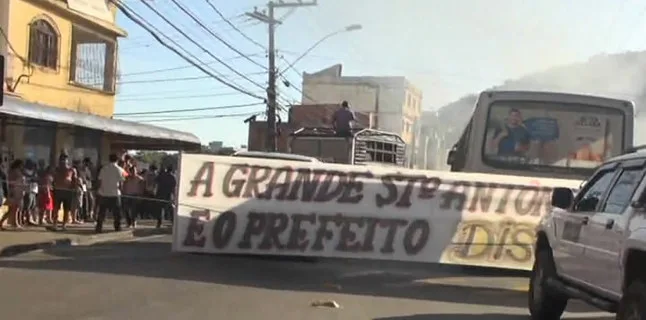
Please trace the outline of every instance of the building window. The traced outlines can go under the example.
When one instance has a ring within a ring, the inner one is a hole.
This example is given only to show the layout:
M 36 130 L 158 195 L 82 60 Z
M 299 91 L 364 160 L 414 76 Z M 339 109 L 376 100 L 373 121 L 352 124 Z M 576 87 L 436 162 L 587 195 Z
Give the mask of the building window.
M 43 19 L 39 19 L 30 24 L 29 55 L 29 62 L 31 63 L 52 69 L 57 69 L 58 61 L 58 43 L 59 39 L 56 31 L 52 25 L 47 21 Z
M 79 27 L 73 25 L 72 34 L 70 81 L 79 85 L 90 88 L 111 93 L 115 91 L 116 63 L 116 40 L 108 39 Z

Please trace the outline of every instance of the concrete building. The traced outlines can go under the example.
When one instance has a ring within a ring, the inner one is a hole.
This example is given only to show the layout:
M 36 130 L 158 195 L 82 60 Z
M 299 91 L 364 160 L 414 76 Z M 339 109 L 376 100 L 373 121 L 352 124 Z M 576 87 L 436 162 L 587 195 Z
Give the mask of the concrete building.
M 75 158 L 89 157 L 97 161 L 107 158 L 108 152 L 126 149 L 161 149 L 170 150 L 199 147 L 199 140 L 192 134 L 131 122 L 111 119 L 114 112 L 117 74 L 117 54 L 118 38 L 126 36 L 126 32 L 115 24 L 117 10 L 112 1 L 96 0 L 2 0 L 0 4 L 0 53 L 6 57 L 7 62 L 3 82 L 5 89 L 5 105 L 0 108 L 0 143 L 3 160 L 9 153 L 11 158 L 32 158 L 48 162 L 54 159 L 60 151 L 65 151 Z
M 421 116 L 421 108 L 423 97 L 421 90 L 412 85 L 405 77 L 351 76 L 342 76 L 342 65 L 338 64 L 311 74 L 303 73 L 303 87 L 302 105 L 325 104 L 337 104 L 344 100 L 348 101 L 354 111 L 370 115 L 374 128 L 399 134 L 409 146 L 409 160 L 414 153 L 416 139 L 414 138 L 419 131 L 418 122 Z
M 221 141 L 211 141 L 210 143 L 209 141 L 208 147 L 209 151 L 216 153 L 221 149 L 223 148 L 223 142 Z
M 450 170 L 446 163 L 448 152 L 452 146 L 445 138 L 445 131 L 446 126 L 442 121 L 437 111 L 423 111 L 420 123 L 420 133 L 418 137 L 418 141 L 414 159 L 416 167 L 420 169 L 435 170 Z

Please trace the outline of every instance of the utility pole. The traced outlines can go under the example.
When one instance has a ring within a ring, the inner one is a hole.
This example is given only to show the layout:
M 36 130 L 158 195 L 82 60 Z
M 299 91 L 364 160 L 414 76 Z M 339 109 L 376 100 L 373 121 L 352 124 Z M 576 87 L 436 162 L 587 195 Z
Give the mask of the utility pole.
M 304 2 L 300 0 L 297 2 L 287 2 L 278 0 L 278 3 L 271 1 L 267 5 L 267 11 L 259 12 L 256 7 L 253 12 L 246 13 L 246 15 L 262 22 L 268 24 L 268 30 L 269 34 L 268 41 L 268 69 L 267 108 L 267 120 L 268 128 L 266 137 L 267 139 L 266 146 L 267 150 L 273 152 L 277 151 L 277 140 L 276 119 L 277 103 L 276 80 L 277 72 L 275 64 L 275 34 L 276 26 L 283 22 L 275 19 L 275 9 L 288 8 L 296 8 L 317 5 L 317 1 L 313 0 L 309 2 Z

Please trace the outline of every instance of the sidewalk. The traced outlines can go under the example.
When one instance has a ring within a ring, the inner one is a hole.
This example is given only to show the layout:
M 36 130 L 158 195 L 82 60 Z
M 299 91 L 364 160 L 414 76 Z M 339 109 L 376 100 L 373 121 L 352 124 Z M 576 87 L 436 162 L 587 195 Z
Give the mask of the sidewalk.
M 106 221 L 103 234 L 94 234 L 94 224 L 88 223 L 80 225 L 69 225 L 66 231 L 58 231 L 54 232 L 46 229 L 46 227 L 27 227 L 21 230 L 14 231 L 9 229 L 0 232 L 0 257 L 8 257 L 32 251 L 50 248 L 56 246 L 64 246 L 89 245 L 101 242 L 117 241 L 121 241 L 139 237 L 144 237 L 162 234 L 170 234 L 171 230 L 169 227 L 163 227 L 159 229 L 154 228 L 154 222 L 148 221 L 140 221 L 136 229 L 124 229 L 118 232 L 112 231 L 112 225 L 111 221 Z

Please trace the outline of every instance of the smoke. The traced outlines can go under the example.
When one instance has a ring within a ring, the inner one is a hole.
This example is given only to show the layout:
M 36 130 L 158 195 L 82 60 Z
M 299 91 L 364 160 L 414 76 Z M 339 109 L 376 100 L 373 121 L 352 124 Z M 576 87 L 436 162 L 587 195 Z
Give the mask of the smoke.
M 628 52 L 618 54 L 594 56 L 585 62 L 551 68 L 545 71 L 522 77 L 518 79 L 505 81 L 502 85 L 492 87 L 496 89 L 544 91 L 554 91 L 585 94 L 630 100 L 634 102 L 637 116 L 634 127 L 634 143 L 638 145 L 646 144 L 646 52 Z M 465 126 L 467 122 L 465 118 L 455 115 L 462 115 L 470 112 L 473 107 L 473 96 L 468 96 L 442 107 L 439 111 L 444 123 Z M 460 137 L 451 132 L 446 128 L 447 139 L 453 141 Z
M 552 68 L 542 72 L 526 76 L 516 80 L 508 81 L 496 88 L 502 89 L 548 91 L 557 91 L 586 94 L 631 100 L 637 104 L 643 98 L 646 85 L 646 52 L 629 52 L 620 54 L 604 55 L 599 55 L 591 58 L 586 62 Z

